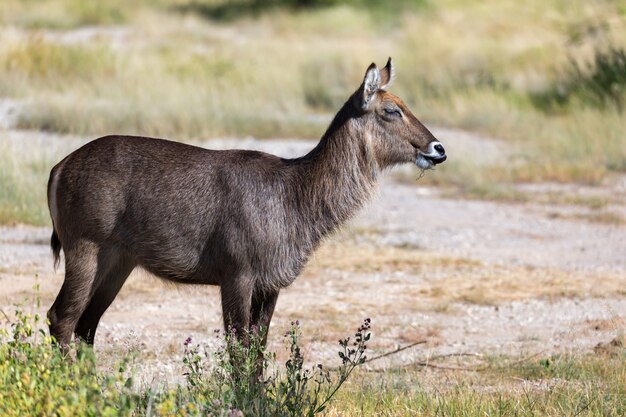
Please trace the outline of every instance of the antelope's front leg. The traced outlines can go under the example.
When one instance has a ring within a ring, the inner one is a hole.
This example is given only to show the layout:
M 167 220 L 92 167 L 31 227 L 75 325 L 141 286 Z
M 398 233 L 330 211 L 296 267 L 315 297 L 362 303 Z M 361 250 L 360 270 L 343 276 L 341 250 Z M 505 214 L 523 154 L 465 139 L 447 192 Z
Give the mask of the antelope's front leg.
M 277 301 L 279 293 L 279 291 L 258 291 L 258 290 L 253 293 L 251 307 L 251 320 L 250 322 L 251 328 L 256 328 L 256 331 L 262 332 L 262 345 L 265 347 L 270 324 Z
M 221 296 L 224 328 L 227 333 L 234 330 L 236 337 L 240 339 L 244 344 L 247 344 L 247 334 L 249 329 L 251 317 L 251 309 L 253 288 L 248 281 L 241 279 L 236 279 L 221 285 Z
M 262 380 L 265 365 L 264 352 L 267 342 L 267 336 L 269 331 L 269 327 L 277 301 L 279 292 L 277 291 L 254 291 L 251 306 L 251 331 L 256 332 L 260 332 L 262 348 L 257 359 L 256 368 L 256 376 L 257 380 Z M 259 333 L 251 335 L 253 337 L 258 337 Z

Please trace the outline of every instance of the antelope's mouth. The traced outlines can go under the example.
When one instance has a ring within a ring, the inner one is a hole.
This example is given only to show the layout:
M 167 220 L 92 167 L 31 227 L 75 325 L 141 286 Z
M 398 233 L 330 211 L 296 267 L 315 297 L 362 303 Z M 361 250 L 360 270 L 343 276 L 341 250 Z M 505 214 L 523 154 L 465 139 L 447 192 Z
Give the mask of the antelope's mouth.
M 438 156 L 424 155 L 420 155 L 426 160 L 433 165 L 436 165 L 444 162 L 447 158 L 447 156 L 446 155 Z
M 418 154 L 415 162 L 418 167 L 422 169 L 429 169 L 435 166 L 435 165 L 443 163 L 447 159 L 447 155 L 445 154 L 445 150 L 440 142 L 436 141 L 430 143 L 428 149 L 428 153 L 423 152 L 418 150 Z

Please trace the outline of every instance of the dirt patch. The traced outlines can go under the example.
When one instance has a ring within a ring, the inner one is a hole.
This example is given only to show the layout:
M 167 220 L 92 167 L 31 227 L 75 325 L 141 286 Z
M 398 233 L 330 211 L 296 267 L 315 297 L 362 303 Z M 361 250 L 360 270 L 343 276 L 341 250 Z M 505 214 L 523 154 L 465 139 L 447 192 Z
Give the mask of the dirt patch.
M 623 337 L 616 337 L 609 342 L 603 343 L 598 343 L 593 349 L 596 354 L 601 355 L 617 356 L 622 353 L 624 348 L 624 344 Z

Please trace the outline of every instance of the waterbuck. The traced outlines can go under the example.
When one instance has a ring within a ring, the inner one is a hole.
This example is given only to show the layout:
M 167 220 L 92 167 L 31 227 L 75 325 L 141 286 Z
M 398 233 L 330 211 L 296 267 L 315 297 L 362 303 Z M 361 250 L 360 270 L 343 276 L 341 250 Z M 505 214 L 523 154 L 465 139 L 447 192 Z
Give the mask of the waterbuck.
M 367 70 L 362 83 L 337 114 L 316 147 L 303 157 L 287 159 L 257 151 L 241 150 L 216 151 L 165 140 L 144 137 L 108 136 L 94 140 L 64 158 L 51 171 L 48 186 L 48 202 L 53 225 L 51 244 L 56 267 L 62 248 L 65 254 L 65 280 L 48 314 L 51 333 L 61 346 L 67 346 L 73 334 L 92 345 L 99 321 L 134 268 L 141 267 L 160 278 L 178 283 L 220 285 L 224 326 L 234 328 L 237 334 L 245 334 L 252 326 L 268 328 L 280 290 L 293 282 L 322 239 L 349 219 L 371 197 L 383 169 L 402 163 L 415 163 L 422 171 L 446 160 L 444 148 L 410 111 L 402 100 L 386 91 L 394 76 L 393 64 L 390 58 L 381 71 L 372 63 Z

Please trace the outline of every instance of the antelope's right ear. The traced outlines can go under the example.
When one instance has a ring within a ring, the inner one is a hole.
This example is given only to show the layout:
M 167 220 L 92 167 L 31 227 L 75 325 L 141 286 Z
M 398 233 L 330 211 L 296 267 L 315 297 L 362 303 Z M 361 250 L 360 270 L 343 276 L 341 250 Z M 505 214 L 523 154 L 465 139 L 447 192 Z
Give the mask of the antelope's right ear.
M 389 57 L 386 66 L 380 70 L 381 80 L 381 84 L 379 88 L 384 89 L 392 84 L 395 76 L 395 69 L 391 57 Z
M 357 106 L 362 110 L 367 110 L 375 94 L 379 90 L 381 83 L 381 77 L 380 72 L 374 62 L 367 69 L 363 82 L 356 95 Z

